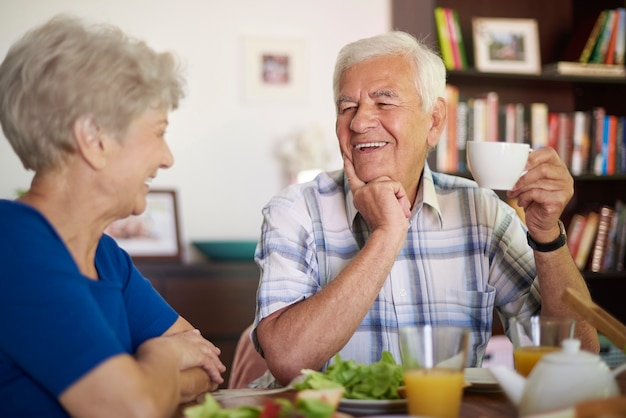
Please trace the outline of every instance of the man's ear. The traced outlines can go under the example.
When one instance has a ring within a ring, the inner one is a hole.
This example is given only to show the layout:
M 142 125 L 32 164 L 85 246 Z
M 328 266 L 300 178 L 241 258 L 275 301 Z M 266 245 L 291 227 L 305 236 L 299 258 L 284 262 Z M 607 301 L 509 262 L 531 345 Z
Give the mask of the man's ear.
M 446 125 L 447 121 L 447 104 L 444 98 L 439 97 L 433 107 L 431 118 L 431 127 L 428 134 L 427 139 L 428 145 L 431 149 L 436 146 Z
M 102 169 L 106 163 L 106 139 L 101 130 L 92 116 L 81 116 L 74 122 L 73 129 L 73 134 L 76 144 L 78 152 L 83 158 L 85 162 L 95 169 Z

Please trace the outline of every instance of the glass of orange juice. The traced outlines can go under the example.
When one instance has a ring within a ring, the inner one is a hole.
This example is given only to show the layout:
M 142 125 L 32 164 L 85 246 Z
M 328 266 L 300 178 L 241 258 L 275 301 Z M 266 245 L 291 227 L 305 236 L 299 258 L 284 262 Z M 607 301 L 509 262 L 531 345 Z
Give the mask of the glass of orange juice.
M 437 418 L 457 418 L 459 414 L 464 384 L 464 371 L 468 350 L 469 332 L 466 328 L 451 326 L 439 326 L 423 325 L 425 326 L 402 327 L 399 333 L 402 364 L 404 371 L 404 382 L 409 414 L 417 416 L 427 416 Z
M 509 332 L 514 348 L 513 354 L 514 366 L 517 372 L 524 376 L 528 376 L 537 362 L 539 361 L 544 354 L 561 349 L 561 342 L 565 339 L 573 337 L 575 325 L 575 320 L 571 318 L 560 318 L 541 316 L 540 315 L 523 318 L 519 317 L 511 318 L 509 324 Z

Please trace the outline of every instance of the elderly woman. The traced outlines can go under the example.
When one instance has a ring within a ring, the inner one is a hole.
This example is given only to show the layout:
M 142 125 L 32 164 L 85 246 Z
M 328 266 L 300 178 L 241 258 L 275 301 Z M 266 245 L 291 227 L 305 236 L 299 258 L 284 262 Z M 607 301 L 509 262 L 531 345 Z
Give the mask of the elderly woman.
M 0 416 L 150 417 L 171 416 L 181 402 L 220 385 L 225 368 L 219 358 L 220 350 L 200 335 L 188 321 L 178 315 L 160 296 L 134 266 L 129 256 L 103 231 L 112 221 L 145 211 L 148 183 L 162 170 L 173 165 L 173 158 L 165 139 L 169 111 L 175 109 L 183 95 L 183 83 L 172 54 L 154 52 L 145 43 L 131 39 L 113 27 L 89 26 L 71 17 L 57 17 L 21 38 L 9 51 L 0 68 L 0 120 L 5 135 L 26 169 L 35 171 L 30 189 L 15 201 L 0 200 L 0 400 Z

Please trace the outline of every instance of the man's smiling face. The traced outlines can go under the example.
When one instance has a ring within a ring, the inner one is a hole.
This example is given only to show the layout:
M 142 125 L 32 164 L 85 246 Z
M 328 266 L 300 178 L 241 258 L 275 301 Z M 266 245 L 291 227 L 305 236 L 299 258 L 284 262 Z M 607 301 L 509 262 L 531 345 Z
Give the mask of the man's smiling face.
M 415 70 L 408 58 L 393 55 L 372 58 L 348 68 L 341 76 L 337 108 L 336 131 L 342 153 L 353 162 L 358 177 L 365 182 L 384 176 L 400 181 L 408 194 L 414 197 L 429 147 L 437 144 L 438 133 L 431 132 L 432 120 L 432 112 L 425 113 L 421 109 L 421 102 L 415 86 Z

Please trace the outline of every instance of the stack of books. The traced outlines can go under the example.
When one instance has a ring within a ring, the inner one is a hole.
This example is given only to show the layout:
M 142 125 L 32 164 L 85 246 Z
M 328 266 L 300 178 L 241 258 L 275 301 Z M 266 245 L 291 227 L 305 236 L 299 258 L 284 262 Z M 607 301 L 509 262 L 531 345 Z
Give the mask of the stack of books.
M 618 200 L 614 206 L 603 205 L 597 209 L 584 213 L 577 213 L 573 215 L 568 227 L 568 247 L 577 265 L 580 270 L 589 270 L 594 272 L 623 271 L 626 254 L 626 208 L 623 202 Z
M 446 88 L 446 96 L 448 107 L 448 115 L 446 128 L 442 134 L 434 156 L 429 156 L 429 165 L 437 171 L 451 173 L 466 173 L 465 158 L 465 143 L 470 140 L 503 141 L 508 142 L 529 143 L 533 149 L 548 146 L 554 148 L 573 176 L 589 175 L 606 176 L 626 174 L 626 115 L 609 114 L 604 107 L 597 106 L 589 110 L 580 110 L 569 112 L 560 111 L 550 108 L 546 102 L 523 103 L 503 101 L 495 91 L 488 91 L 478 94 L 467 94 L 456 86 L 448 84 Z
M 434 10 L 435 20 L 441 55 L 445 65 L 448 70 L 457 70 L 468 69 L 467 57 L 460 27 L 458 13 L 453 9 L 442 7 L 436 7 Z
M 581 75 L 605 77 L 626 77 L 626 71 L 624 67 L 626 54 L 626 8 L 621 7 L 614 9 L 606 9 L 601 11 L 594 20 L 588 20 L 588 24 L 581 24 L 577 33 L 575 33 L 566 49 L 565 60 L 548 65 L 543 71 L 567 75 Z M 592 21 L 593 25 L 589 26 Z

